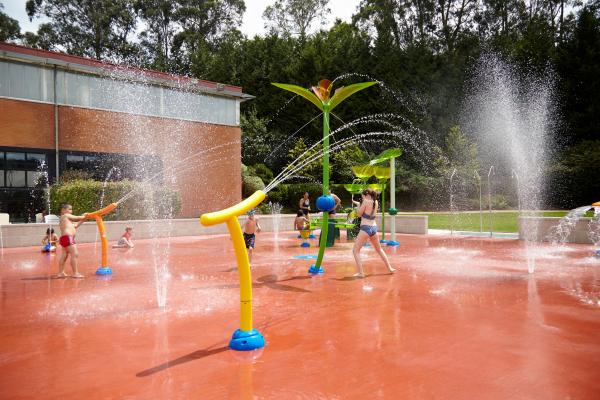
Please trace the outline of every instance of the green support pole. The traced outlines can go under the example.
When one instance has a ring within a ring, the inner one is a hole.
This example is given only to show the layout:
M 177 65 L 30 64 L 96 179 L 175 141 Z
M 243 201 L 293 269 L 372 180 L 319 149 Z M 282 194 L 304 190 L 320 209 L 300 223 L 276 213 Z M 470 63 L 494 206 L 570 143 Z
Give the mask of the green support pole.
M 382 182 L 382 199 L 381 204 L 382 216 L 381 229 L 382 235 L 381 242 L 385 242 L 385 196 L 386 184 Z
M 324 104 L 323 111 L 323 135 L 324 139 L 323 142 L 323 195 L 328 195 L 329 179 L 329 106 Z M 319 250 L 315 266 L 316 269 L 320 271 L 327 241 L 329 212 L 323 212 L 323 217 L 320 242 Z

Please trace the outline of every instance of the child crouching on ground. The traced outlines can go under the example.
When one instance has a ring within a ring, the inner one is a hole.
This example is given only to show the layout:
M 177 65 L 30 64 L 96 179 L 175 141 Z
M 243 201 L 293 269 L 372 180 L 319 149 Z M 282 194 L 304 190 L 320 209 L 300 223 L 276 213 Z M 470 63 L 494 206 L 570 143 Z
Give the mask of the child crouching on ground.
M 56 246 L 59 240 L 53 228 L 48 228 L 45 235 L 42 240 L 42 246 L 43 244 L 42 252 L 53 252 L 56 250 Z
M 129 227 L 126 227 L 125 232 L 122 236 L 117 243 L 117 244 L 113 245 L 113 248 L 132 248 L 135 246 L 134 245 L 131 239 L 133 234 L 133 228 Z

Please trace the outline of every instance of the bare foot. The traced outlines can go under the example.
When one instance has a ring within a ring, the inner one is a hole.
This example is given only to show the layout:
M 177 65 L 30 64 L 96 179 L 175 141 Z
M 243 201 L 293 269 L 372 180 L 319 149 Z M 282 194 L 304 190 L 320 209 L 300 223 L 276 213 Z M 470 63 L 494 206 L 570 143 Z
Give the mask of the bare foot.
M 365 277 L 363 273 L 358 272 L 354 274 L 353 277 L 363 278 Z
M 389 268 L 388 270 L 390 274 L 393 274 L 396 270 L 393 268 Z
M 66 273 L 62 272 L 61 272 L 57 274 L 56 277 L 57 278 L 66 278 L 69 276 Z
M 84 277 L 85 276 L 80 273 L 76 273 L 71 276 L 74 278 L 75 278 L 79 279 L 84 278 Z

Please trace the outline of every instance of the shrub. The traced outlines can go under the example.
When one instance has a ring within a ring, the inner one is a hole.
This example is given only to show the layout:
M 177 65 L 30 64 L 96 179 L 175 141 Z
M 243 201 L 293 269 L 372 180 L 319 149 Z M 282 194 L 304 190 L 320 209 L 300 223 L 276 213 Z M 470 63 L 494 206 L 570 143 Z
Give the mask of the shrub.
M 241 170 L 242 174 L 242 197 L 245 198 L 251 195 L 258 190 L 262 190 L 266 187 L 260 177 L 256 176 L 254 173 L 254 169 L 243 164 Z
M 104 220 L 126 220 L 171 218 L 178 214 L 181 208 L 181 200 L 178 192 L 163 186 L 154 187 L 151 185 L 127 180 L 116 182 L 108 182 L 105 188 L 102 182 L 91 180 L 74 180 L 52 185 L 50 189 L 51 209 L 54 214 L 60 214 L 60 204 L 67 203 L 73 205 L 73 214 L 80 214 L 94 211 L 113 202 L 117 201 L 127 194 L 135 190 L 132 197 L 122 202 L 115 211 L 106 215 Z M 101 198 L 104 190 L 104 199 Z
M 274 176 L 272 171 L 264 164 L 256 164 L 249 168 L 253 170 L 254 174 L 260 178 L 264 184 L 268 184 L 272 181 Z

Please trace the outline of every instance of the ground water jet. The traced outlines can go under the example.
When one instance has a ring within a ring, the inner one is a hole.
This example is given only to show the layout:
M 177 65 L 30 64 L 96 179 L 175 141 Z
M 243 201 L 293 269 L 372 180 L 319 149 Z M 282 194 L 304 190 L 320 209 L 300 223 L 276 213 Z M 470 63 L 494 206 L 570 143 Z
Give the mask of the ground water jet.
M 522 73 L 494 54 L 485 54 L 480 59 L 474 72 L 469 95 L 465 103 L 463 112 L 464 126 L 476 139 L 480 156 L 497 167 L 516 170 L 519 174 L 517 194 L 523 213 L 535 215 L 543 203 L 545 172 L 551 153 L 552 146 L 549 133 L 554 126 L 553 117 L 554 100 L 552 91 L 553 87 L 552 74 L 548 72 L 537 76 L 530 73 Z M 535 271 L 535 253 L 531 248 L 537 240 L 538 220 L 534 218 L 521 218 L 522 229 L 529 273 Z

